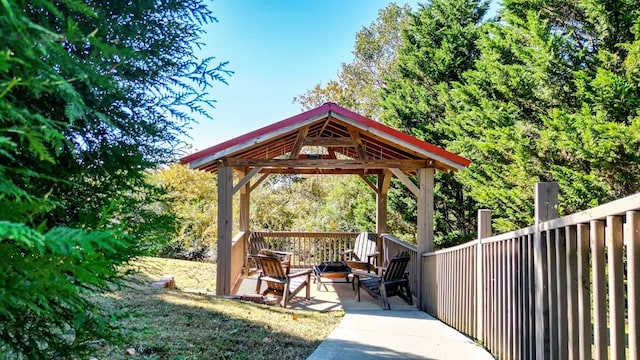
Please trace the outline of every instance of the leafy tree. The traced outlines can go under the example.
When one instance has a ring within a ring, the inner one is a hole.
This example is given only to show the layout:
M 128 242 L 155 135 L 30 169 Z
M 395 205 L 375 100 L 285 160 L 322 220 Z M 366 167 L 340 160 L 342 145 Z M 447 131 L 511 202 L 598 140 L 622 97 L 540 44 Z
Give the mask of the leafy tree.
M 396 76 L 388 79 L 386 87 L 381 90 L 382 106 L 382 122 L 440 147 L 446 147 L 448 138 L 438 125 L 445 115 L 445 103 L 441 100 L 449 92 L 453 82 L 459 81 L 465 71 L 472 69 L 479 53 L 475 44 L 481 32 L 481 24 L 488 8 L 487 1 L 476 1 L 458 0 L 454 1 L 434 0 L 420 7 L 416 13 L 411 15 L 408 26 L 403 29 L 402 44 L 398 50 Z M 453 174 L 438 172 L 436 177 L 435 202 L 435 241 L 439 246 L 450 245 L 468 240 L 475 232 L 475 220 L 476 205 L 466 189 Z M 394 189 L 390 194 L 390 206 L 403 212 L 406 221 L 416 223 L 415 198 L 401 185 L 394 184 Z
M 363 181 L 344 176 L 277 176 L 273 175 L 252 192 L 251 217 L 251 229 L 306 231 L 372 231 L 375 227 L 375 199 L 374 194 Z
M 207 251 L 216 247 L 217 231 L 217 177 L 208 172 L 190 170 L 187 165 L 174 163 L 165 168 L 155 171 L 151 175 L 151 181 L 166 190 L 168 199 L 163 211 L 176 216 L 177 229 L 176 234 L 169 242 L 163 244 L 156 250 L 158 255 L 165 256 L 201 260 Z
M 379 90 L 386 85 L 387 79 L 395 76 L 396 51 L 401 42 L 401 30 L 406 26 L 411 10 L 410 5 L 398 6 L 394 2 L 379 11 L 377 19 L 368 26 L 357 32 L 353 52 L 354 58 L 351 63 L 343 63 L 337 80 L 329 81 L 324 88 L 320 83 L 293 100 L 300 103 L 304 109 L 310 109 L 327 102 L 333 102 L 357 112 L 365 116 L 375 119 L 379 119 Z
M 504 1 L 501 22 L 490 24 L 478 43 L 481 53 L 474 70 L 468 71 L 446 101 L 448 113 L 443 128 L 451 139 L 450 147 L 473 160 L 473 166 L 460 179 L 472 189 L 472 196 L 482 205 L 493 209 L 497 216 L 496 229 L 508 230 L 532 223 L 532 185 L 538 181 L 556 181 L 560 184 L 562 213 L 573 212 L 638 191 L 638 148 L 640 139 L 638 111 L 638 46 L 639 42 L 638 1 L 604 1 L 595 3 L 587 1 Z
M 174 157 L 182 128 L 189 120 L 188 111 L 202 111 L 209 101 L 203 91 L 211 81 L 224 80 L 224 64 L 212 68 L 211 60 L 197 61 L 191 49 L 201 32 L 201 23 L 215 19 L 199 0 L 139 1 L 94 1 L 2 0 L 0 6 L 0 150 L 0 284 L 0 353 L 9 358 L 47 359 L 76 357 L 90 350 L 91 341 L 116 338 L 117 332 L 111 327 L 111 317 L 93 303 L 91 296 L 105 290 L 122 275 L 118 268 L 143 250 L 138 244 L 158 222 L 152 207 L 160 193 L 146 181 L 145 170 Z

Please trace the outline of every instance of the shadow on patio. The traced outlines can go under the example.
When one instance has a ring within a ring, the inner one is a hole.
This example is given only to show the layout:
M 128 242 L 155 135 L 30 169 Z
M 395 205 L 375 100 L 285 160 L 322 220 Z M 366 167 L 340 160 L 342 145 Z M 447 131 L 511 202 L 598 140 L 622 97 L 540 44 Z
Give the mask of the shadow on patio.
M 288 308 L 300 310 L 325 311 L 343 311 L 348 312 L 352 311 L 383 310 L 379 300 L 373 298 L 365 292 L 361 290 L 361 301 L 357 303 L 355 293 L 352 287 L 352 283 L 346 283 L 343 278 L 336 281 L 323 279 L 322 285 L 320 290 L 317 289 L 317 284 L 313 282 L 312 276 L 311 293 L 311 297 L 309 301 L 304 298 L 304 291 L 301 292 L 290 301 Z M 242 282 L 238 288 L 236 295 L 256 294 L 257 275 L 252 276 L 241 280 Z M 409 305 L 397 296 L 389 298 L 392 310 L 417 310 L 416 305 Z M 298 271 L 292 269 L 292 272 Z

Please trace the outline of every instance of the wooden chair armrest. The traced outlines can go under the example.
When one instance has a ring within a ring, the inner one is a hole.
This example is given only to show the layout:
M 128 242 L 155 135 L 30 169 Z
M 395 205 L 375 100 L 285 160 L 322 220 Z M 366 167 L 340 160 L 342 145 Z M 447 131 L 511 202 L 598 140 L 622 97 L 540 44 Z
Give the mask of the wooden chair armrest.
M 361 270 L 352 270 L 352 274 L 356 276 L 369 277 L 377 278 L 381 278 L 383 276 L 378 275 L 378 274 Z
M 355 249 L 350 249 L 343 251 L 340 253 L 340 257 L 342 261 L 344 261 L 351 260 L 353 256 L 354 250 Z
M 289 279 L 290 278 L 293 278 L 306 275 L 311 273 L 313 270 L 314 269 L 310 269 L 306 270 L 298 272 L 292 274 L 288 274 Z
M 293 252 L 280 251 L 278 250 L 273 250 L 273 254 L 274 253 L 278 255 L 283 255 L 292 256 L 293 254 Z

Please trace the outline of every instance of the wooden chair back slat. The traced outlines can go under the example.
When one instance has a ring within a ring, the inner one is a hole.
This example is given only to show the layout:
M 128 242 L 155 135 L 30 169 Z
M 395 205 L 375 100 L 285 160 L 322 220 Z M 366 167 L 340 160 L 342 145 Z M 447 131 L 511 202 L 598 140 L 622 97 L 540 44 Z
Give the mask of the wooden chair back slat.
M 377 252 L 377 234 L 373 233 L 363 232 L 358 235 L 355 240 L 354 247 L 353 260 L 360 261 L 366 261 L 368 260 L 367 256 Z
M 407 266 L 410 260 L 410 255 L 406 252 L 400 252 L 391 259 L 387 268 L 384 274 L 385 280 L 391 280 L 395 279 L 404 278 L 404 274 Z
M 254 257 L 259 264 L 261 269 L 258 278 L 256 289 L 256 293 L 260 293 L 262 282 L 265 281 L 267 288 L 262 292 L 264 296 L 268 293 L 273 293 L 282 297 L 280 305 L 285 308 L 290 299 L 303 289 L 306 288 L 306 299 L 310 299 L 310 275 L 312 270 L 301 271 L 290 275 L 283 265 L 283 263 L 274 251 L 267 249 L 263 249 Z M 306 278 L 299 278 L 304 275 Z
M 409 281 L 407 274 L 405 274 L 407 266 L 410 260 L 410 256 L 408 252 L 404 251 L 397 254 L 390 260 L 388 265 L 381 275 L 368 274 L 361 271 L 355 272 L 357 285 L 357 299 L 360 300 L 360 289 L 362 288 L 368 292 L 371 296 L 379 298 L 383 309 L 390 310 L 390 305 L 388 298 L 394 296 L 399 296 L 409 304 L 412 305 L 413 303 Z M 366 276 L 361 280 L 360 276 Z
M 260 234 L 253 232 L 251 232 L 249 236 L 250 252 L 251 255 L 257 255 L 261 249 L 268 249 L 268 247 L 264 239 Z

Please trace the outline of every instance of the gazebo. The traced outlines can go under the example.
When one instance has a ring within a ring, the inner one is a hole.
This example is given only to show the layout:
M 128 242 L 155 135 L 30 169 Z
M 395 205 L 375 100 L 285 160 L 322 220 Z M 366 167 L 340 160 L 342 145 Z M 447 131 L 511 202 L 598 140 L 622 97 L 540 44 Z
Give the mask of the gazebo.
M 446 171 L 455 171 L 463 169 L 469 164 L 469 160 L 332 103 L 326 103 L 318 107 L 184 157 L 180 162 L 189 164 L 190 168 L 218 173 L 218 212 L 217 295 L 231 294 L 233 283 L 240 274 L 242 265 L 246 260 L 246 251 L 231 251 L 234 239 L 232 232 L 233 196 L 239 192 L 240 200 L 239 229 L 245 238 L 249 232 L 250 192 L 271 174 L 307 174 L 358 175 L 375 191 L 377 201 L 376 230 L 377 234 L 387 233 L 387 194 L 392 176 L 397 178 L 417 197 L 418 215 L 416 234 L 418 255 L 433 250 L 433 195 L 435 170 Z M 233 171 L 238 175 L 237 184 L 233 183 Z M 302 151 L 305 147 L 314 151 Z M 410 176 L 415 176 L 415 183 Z

